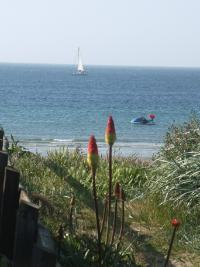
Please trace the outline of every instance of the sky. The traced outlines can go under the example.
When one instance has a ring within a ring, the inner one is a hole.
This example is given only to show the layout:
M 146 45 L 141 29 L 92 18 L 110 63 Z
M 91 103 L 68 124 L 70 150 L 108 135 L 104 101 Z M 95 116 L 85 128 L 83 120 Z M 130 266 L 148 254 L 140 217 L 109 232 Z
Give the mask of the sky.
M 80 45 L 82 57 L 84 64 L 93 65 L 117 65 L 140 66 L 170 66 L 193 67 L 200 67 L 200 0 L 0 0 L 0 62 L 31 63 L 76 64 L 77 48 Z

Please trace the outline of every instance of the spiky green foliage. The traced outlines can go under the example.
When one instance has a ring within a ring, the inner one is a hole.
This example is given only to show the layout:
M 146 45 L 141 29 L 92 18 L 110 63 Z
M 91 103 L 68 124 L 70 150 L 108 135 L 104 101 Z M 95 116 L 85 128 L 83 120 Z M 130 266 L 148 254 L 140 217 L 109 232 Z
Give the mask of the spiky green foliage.
M 172 126 L 166 136 L 164 145 L 154 162 L 151 176 L 148 182 L 148 188 L 153 195 L 158 194 L 162 195 L 162 203 L 170 201 L 174 206 L 183 204 L 191 208 L 199 207 L 200 201 L 200 121 L 194 116 L 190 121 L 180 126 Z
M 94 209 L 92 196 L 91 179 L 90 171 L 86 162 L 86 156 L 78 150 L 72 151 L 64 148 L 57 151 L 51 152 L 45 157 L 38 154 L 25 153 L 19 156 L 15 156 L 13 151 L 12 157 L 14 165 L 21 173 L 21 182 L 34 202 L 41 204 L 40 216 L 40 220 L 49 227 L 56 238 L 61 224 L 63 225 L 65 232 L 69 233 L 70 224 L 71 224 L 69 216 L 70 212 L 70 201 L 72 196 L 76 196 L 76 203 L 73 216 L 73 228 L 77 236 L 75 243 L 80 247 L 79 254 L 79 258 L 76 257 L 76 252 L 72 255 L 77 264 L 79 259 L 83 266 L 92 266 L 96 256 L 94 252 L 89 252 L 88 257 L 89 265 L 83 255 L 87 251 L 87 247 L 84 247 L 83 241 L 83 233 L 87 233 L 87 238 L 91 238 L 96 245 L 96 239 L 93 240 L 93 234 L 95 222 Z M 145 180 L 145 173 L 147 164 L 138 161 L 134 158 L 125 159 L 121 158 L 116 158 L 113 165 L 114 175 L 114 181 L 121 181 L 124 185 L 124 189 L 129 197 L 133 198 L 136 193 L 135 188 L 143 188 L 139 178 Z M 134 266 L 129 264 L 134 257 L 131 251 L 131 247 L 129 247 L 122 253 L 124 249 L 118 250 L 106 247 L 106 252 L 111 251 L 104 266 L 112 266 L 112 261 L 117 266 Z M 107 189 L 107 174 L 106 170 L 107 166 L 106 159 L 101 158 L 96 180 L 99 196 L 100 215 L 102 215 L 103 207 L 101 196 L 103 197 Z M 74 242 L 73 234 L 69 239 Z M 62 253 L 66 254 L 65 252 L 66 246 L 65 246 Z M 68 244 L 73 249 L 73 244 Z
M 87 236 L 86 234 L 81 236 L 66 236 L 62 243 L 62 254 L 60 258 L 60 261 L 70 267 L 77 267 L 81 266 L 86 267 L 95 267 L 98 265 L 97 250 L 97 243 L 95 239 Z M 104 260 L 102 260 L 102 267 L 140 267 L 135 263 L 134 254 L 134 249 L 131 243 L 128 246 L 114 247 L 102 245 L 102 252 Z
M 62 214 L 55 219 L 54 215 L 51 220 L 55 220 L 55 230 L 57 231 L 62 219 L 67 217 L 70 199 L 72 195 L 75 195 L 77 200 L 76 206 L 76 210 L 81 218 L 81 210 L 88 208 L 93 210 L 93 205 L 91 193 L 91 177 L 89 169 L 87 165 L 86 158 L 79 150 L 76 150 L 71 152 L 67 149 L 63 148 L 58 151 L 51 152 L 45 157 L 38 154 L 25 153 L 21 156 L 16 158 L 14 154 L 12 155 L 12 159 L 17 159 L 13 162 L 15 166 L 21 173 L 21 182 L 27 191 L 32 195 L 34 200 L 42 202 L 42 197 L 46 198 L 46 204 L 49 200 L 49 205 L 54 207 L 54 211 L 58 214 Z M 121 182 L 125 191 L 129 198 L 133 198 L 141 189 L 143 185 L 142 180 L 145 180 L 146 164 L 139 162 L 135 159 L 131 159 L 115 158 L 113 165 L 113 180 Z M 105 159 L 101 159 L 99 168 L 97 174 L 97 188 L 99 195 L 103 197 L 107 189 L 107 180 L 106 161 Z M 44 208 L 41 212 L 44 212 L 44 220 L 47 220 L 48 216 L 46 216 L 48 210 Z M 47 221 L 51 224 L 49 220 Z
M 170 127 L 164 139 L 164 145 L 161 149 L 159 155 L 159 157 L 163 158 L 168 160 L 183 159 L 186 157 L 190 157 L 190 153 L 194 151 L 196 152 L 199 151 L 200 137 L 200 121 L 196 114 L 192 114 L 190 119 L 186 122 L 181 125 L 175 125 L 175 124 Z

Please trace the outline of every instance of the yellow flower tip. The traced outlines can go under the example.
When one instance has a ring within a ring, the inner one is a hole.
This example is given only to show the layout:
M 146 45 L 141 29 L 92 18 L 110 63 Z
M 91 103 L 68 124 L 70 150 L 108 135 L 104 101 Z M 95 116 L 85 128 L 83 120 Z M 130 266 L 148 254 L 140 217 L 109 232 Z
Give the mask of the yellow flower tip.
M 93 171 L 96 170 L 96 169 L 98 165 L 99 158 L 98 153 L 98 148 L 96 142 L 96 140 L 94 136 L 91 136 L 89 140 L 88 146 L 88 150 L 87 161 L 89 166 L 91 167 Z
M 114 122 L 112 117 L 111 115 L 108 119 L 106 128 L 105 133 L 105 142 L 109 145 L 113 145 L 116 140 L 116 135 Z
M 97 154 L 89 154 L 88 152 L 87 161 L 89 166 L 94 170 L 96 170 L 98 166 L 99 158 Z

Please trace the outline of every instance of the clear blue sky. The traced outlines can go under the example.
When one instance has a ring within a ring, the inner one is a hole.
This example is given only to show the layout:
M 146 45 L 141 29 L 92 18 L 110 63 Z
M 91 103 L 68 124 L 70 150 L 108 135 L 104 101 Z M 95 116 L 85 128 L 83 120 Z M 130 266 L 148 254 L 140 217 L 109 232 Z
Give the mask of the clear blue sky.
M 58 63 L 65 64 L 70 64 L 75 63 L 76 49 L 80 45 L 84 63 L 98 65 L 122 65 L 145 66 L 189 66 L 200 67 L 200 0 L 0 0 L 0 62 Z

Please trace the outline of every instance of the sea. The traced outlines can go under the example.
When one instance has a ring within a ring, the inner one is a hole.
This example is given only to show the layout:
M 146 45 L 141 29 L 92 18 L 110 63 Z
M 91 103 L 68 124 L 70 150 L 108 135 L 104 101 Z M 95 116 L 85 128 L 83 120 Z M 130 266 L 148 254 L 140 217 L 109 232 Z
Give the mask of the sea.
M 104 139 L 105 129 L 108 116 L 112 115 L 115 123 L 117 138 L 114 148 L 114 153 L 123 156 L 136 155 L 142 158 L 149 158 L 158 151 L 163 144 L 166 132 L 172 124 L 180 124 L 189 119 L 193 111 L 199 116 L 200 112 L 200 68 L 171 68 L 103 66 L 87 66 L 87 75 L 81 76 L 73 76 L 74 66 L 70 65 L 20 64 L 5 64 L 0 64 L 0 125 L 4 128 L 6 135 L 10 139 L 11 133 L 18 142 L 29 151 L 45 154 L 49 151 L 65 147 L 69 149 L 80 148 L 85 154 L 90 134 L 96 136 L 100 154 L 105 155 L 107 148 Z M 147 118 L 148 114 L 156 114 L 155 125 L 136 125 L 131 123 L 132 118 L 143 116 Z

